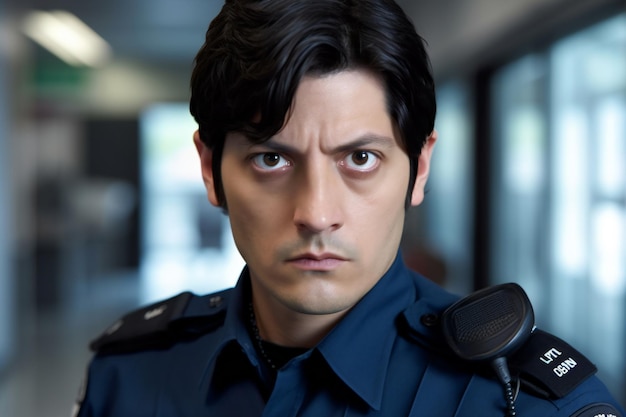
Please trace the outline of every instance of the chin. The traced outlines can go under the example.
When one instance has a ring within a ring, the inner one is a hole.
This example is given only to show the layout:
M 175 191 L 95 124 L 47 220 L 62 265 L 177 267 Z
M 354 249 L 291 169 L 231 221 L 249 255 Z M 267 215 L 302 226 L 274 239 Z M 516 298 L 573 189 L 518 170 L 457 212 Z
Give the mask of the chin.
M 354 297 L 354 292 L 350 293 L 351 297 L 341 297 L 340 291 L 327 288 L 320 292 L 319 289 L 306 289 L 298 296 L 285 300 L 285 304 L 292 310 L 302 314 L 315 315 L 331 315 L 341 313 L 349 310 L 359 300 Z

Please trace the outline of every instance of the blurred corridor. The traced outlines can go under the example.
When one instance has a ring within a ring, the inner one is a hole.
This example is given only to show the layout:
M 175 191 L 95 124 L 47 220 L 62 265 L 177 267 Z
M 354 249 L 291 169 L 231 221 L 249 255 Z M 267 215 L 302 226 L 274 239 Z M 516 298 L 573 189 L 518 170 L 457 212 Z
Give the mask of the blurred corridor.
M 128 309 L 187 290 L 204 293 L 232 286 L 243 264 L 230 237 L 228 218 L 207 202 L 191 137 L 196 127 L 188 112 L 189 78 L 195 53 L 203 42 L 205 29 L 222 4 L 219 0 L 145 0 L 92 3 L 75 0 L 0 0 L 0 417 L 68 417 L 90 355 L 88 342 Z M 536 310 L 538 325 L 572 342 L 598 365 L 600 374 L 616 397 L 626 404 L 626 196 L 626 11 L 622 0 L 472 0 L 400 1 L 428 43 L 438 87 L 437 143 L 425 204 L 408 212 L 402 249 L 408 264 L 450 290 L 463 294 L 491 284 L 515 280 L 527 290 Z M 93 62 L 66 62 L 36 43 L 32 30 L 40 11 L 69 10 L 100 35 L 107 45 Z

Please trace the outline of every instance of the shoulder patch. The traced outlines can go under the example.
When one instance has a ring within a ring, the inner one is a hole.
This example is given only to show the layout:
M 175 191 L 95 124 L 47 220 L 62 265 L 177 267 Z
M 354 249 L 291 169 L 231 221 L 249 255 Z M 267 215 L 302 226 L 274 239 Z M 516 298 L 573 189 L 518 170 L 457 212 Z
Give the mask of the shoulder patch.
M 534 394 L 547 398 L 562 398 L 571 392 L 582 382 L 597 372 L 597 367 L 578 351 L 562 340 L 555 336 L 540 330 L 534 330 L 529 339 L 509 361 L 510 370 L 520 377 L 522 388 Z M 580 416 L 587 416 L 585 413 Z
M 623 417 L 621 413 L 617 410 L 612 405 L 608 404 L 593 404 L 582 408 L 584 409 L 579 410 L 574 414 L 570 417 Z
M 127 352 L 150 348 L 166 347 L 177 341 L 187 338 L 196 337 L 213 329 L 222 323 L 225 315 L 226 305 L 226 300 L 229 290 L 201 297 L 197 296 L 189 292 L 185 292 L 169 299 L 146 306 L 125 315 L 110 326 L 97 338 L 90 343 L 90 349 L 102 353 L 116 353 Z

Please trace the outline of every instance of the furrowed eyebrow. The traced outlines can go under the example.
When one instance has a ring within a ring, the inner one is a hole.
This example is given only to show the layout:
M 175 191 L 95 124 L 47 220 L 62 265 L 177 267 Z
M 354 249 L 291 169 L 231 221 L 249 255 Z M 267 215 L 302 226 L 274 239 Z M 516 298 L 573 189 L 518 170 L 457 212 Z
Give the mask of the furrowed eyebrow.
M 249 147 L 252 148 L 260 147 L 266 152 L 286 153 L 290 153 L 296 151 L 295 147 L 285 144 L 273 141 L 273 138 L 271 138 L 265 142 L 259 143 L 251 143 Z
M 328 153 L 341 153 L 368 147 L 373 145 L 391 149 L 395 144 L 395 139 L 385 136 L 369 133 L 358 137 L 355 139 L 328 150 Z M 286 144 L 274 141 L 272 137 L 268 141 L 258 144 L 251 144 L 250 148 L 258 146 L 263 148 L 270 152 L 283 153 L 297 153 L 298 151 L 296 147 Z
M 394 146 L 395 140 L 389 137 L 373 134 L 366 134 L 349 142 L 332 149 L 331 152 L 335 153 L 338 152 L 345 152 L 353 150 L 362 148 L 366 148 L 373 145 L 381 146 L 386 148 L 390 148 Z

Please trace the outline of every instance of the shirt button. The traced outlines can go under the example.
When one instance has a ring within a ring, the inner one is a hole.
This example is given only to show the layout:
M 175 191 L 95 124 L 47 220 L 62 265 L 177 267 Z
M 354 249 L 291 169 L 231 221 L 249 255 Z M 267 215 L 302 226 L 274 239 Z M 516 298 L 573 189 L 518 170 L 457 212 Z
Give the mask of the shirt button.
M 223 302 L 223 298 L 220 296 L 214 296 L 209 299 L 209 307 L 211 308 L 215 308 L 219 307 L 222 303 Z
M 424 314 L 426 315 L 421 316 L 420 320 L 423 325 L 427 327 L 432 327 L 438 324 L 438 317 L 434 314 Z

